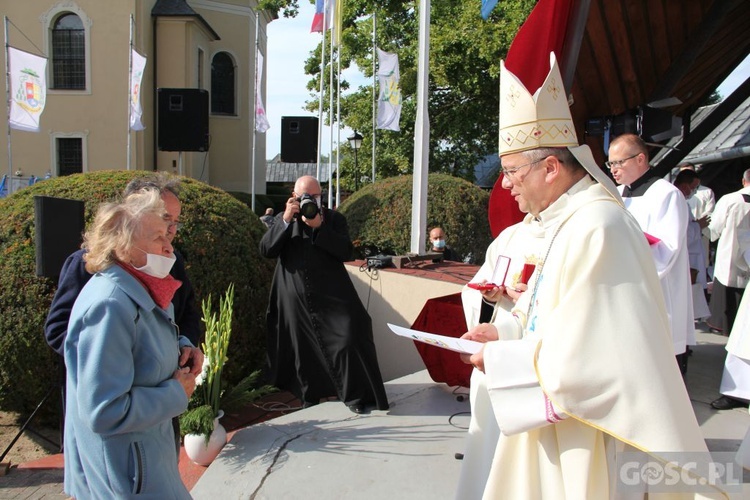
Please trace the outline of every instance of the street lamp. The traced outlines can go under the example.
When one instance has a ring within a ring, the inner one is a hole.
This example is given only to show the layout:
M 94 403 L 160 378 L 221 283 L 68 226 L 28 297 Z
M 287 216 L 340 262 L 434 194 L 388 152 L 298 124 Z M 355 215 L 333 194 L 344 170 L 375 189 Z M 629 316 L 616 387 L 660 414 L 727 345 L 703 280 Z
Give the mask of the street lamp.
M 350 147 L 354 150 L 355 162 L 355 191 L 359 190 L 358 189 L 359 183 L 359 174 L 357 153 L 359 148 L 361 147 L 363 137 L 359 134 L 355 130 L 353 135 L 347 139 L 349 141 Z

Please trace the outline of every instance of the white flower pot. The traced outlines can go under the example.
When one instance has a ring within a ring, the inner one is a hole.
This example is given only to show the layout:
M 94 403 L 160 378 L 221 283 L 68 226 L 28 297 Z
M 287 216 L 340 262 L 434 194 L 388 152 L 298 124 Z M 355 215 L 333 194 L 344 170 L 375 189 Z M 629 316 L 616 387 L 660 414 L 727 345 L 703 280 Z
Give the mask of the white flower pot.
M 216 457 L 227 442 L 227 433 L 223 426 L 219 423 L 219 419 L 223 417 L 223 412 L 221 409 L 214 421 L 214 429 L 209 438 L 207 443 L 204 435 L 200 434 L 188 434 L 184 436 L 184 446 L 186 454 L 194 463 L 204 466 L 208 466 Z

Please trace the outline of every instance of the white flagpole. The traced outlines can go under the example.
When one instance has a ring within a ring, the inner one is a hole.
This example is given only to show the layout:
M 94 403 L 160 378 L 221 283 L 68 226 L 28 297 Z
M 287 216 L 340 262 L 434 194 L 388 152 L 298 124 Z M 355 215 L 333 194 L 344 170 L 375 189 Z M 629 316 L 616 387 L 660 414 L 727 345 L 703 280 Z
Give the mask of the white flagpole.
M 254 83 L 252 87 L 252 94 L 249 98 L 253 104 L 251 108 L 253 112 L 252 127 L 252 138 L 251 159 L 250 163 L 251 173 L 250 177 L 251 179 L 251 209 L 254 213 L 256 205 L 256 152 L 257 130 L 257 116 L 258 94 L 258 87 L 262 82 L 258 82 L 258 68 L 259 36 L 259 13 L 256 9 L 255 16 L 255 45 L 254 49 L 255 69 L 252 80 Z
M 428 110 L 429 47 L 430 23 L 430 0 L 420 0 L 419 11 L 419 39 L 417 89 L 417 110 L 415 126 L 412 213 L 411 242 L 411 253 L 420 254 L 424 252 L 426 238 L 427 192 L 429 157 L 429 140 L 430 130 Z
M 326 34 L 326 5 L 329 0 L 325 0 L 323 8 L 323 23 L 321 56 L 320 75 L 320 84 L 319 101 L 318 116 L 319 120 L 318 125 L 317 155 L 316 166 L 316 179 L 320 180 L 321 147 L 322 143 L 323 117 L 324 82 L 325 81 L 324 77 L 326 46 L 325 42 Z
M 127 140 L 126 169 L 131 170 L 131 126 L 130 128 L 132 107 L 131 106 L 132 89 L 131 87 L 132 83 L 133 61 L 132 56 L 134 33 L 134 20 L 132 12 L 129 19 L 130 26 L 129 29 L 130 33 L 129 38 L 129 46 L 128 57 L 129 61 L 128 84 L 128 89 L 127 93 L 128 101 L 127 103 L 128 107 L 128 111 L 126 115 L 127 119 Z
M 9 54 L 8 17 L 4 15 L 4 30 L 5 52 L 6 78 L 6 92 L 7 114 L 7 126 L 8 162 L 8 176 L 6 179 L 6 191 L 9 196 L 11 194 L 12 172 L 13 174 L 12 165 L 11 129 L 10 122 L 10 106 L 11 102 L 10 91 L 10 77 Z
M 376 60 L 377 56 L 376 51 L 376 12 L 373 10 L 372 42 L 372 66 L 373 70 L 372 97 L 372 183 L 374 183 L 376 179 L 376 127 L 377 123 L 376 112 L 377 93 L 376 86 L 377 77 L 376 68 Z
M 336 209 L 340 204 L 340 192 L 339 188 L 340 172 L 340 158 L 341 138 L 340 103 L 341 91 L 340 82 L 341 76 L 340 53 L 341 49 L 339 44 L 337 51 L 337 107 L 336 114 L 337 134 L 336 165 Z M 341 34 L 339 34 L 339 39 L 341 39 Z
M 330 133 L 329 140 L 329 149 L 328 172 L 327 178 L 328 186 L 327 206 L 332 209 L 332 173 L 333 151 L 333 143 L 334 135 L 333 131 L 334 123 L 333 91 L 334 87 L 334 67 L 333 63 L 334 59 L 334 34 L 333 29 L 330 29 L 330 54 L 329 58 L 330 62 L 329 75 L 329 113 L 328 111 Z

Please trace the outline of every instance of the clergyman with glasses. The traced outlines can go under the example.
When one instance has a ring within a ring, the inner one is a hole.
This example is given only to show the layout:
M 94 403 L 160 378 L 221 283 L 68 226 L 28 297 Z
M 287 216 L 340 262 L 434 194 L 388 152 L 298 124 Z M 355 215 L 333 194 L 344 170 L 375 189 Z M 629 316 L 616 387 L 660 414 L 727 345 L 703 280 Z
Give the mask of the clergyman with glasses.
M 647 235 L 660 280 L 669 315 L 674 351 L 683 374 L 687 369 L 687 345 L 695 345 L 693 310 L 687 242 L 687 229 L 690 218 L 690 211 L 684 196 L 674 185 L 656 175 L 650 167 L 647 146 L 641 137 L 634 134 L 624 134 L 617 137 L 611 142 L 606 166 L 612 173 L 627 209 L 634 217 Z
M 264 257 L 277 259 L 267 312 L 269 383 L 293 393 L 306 408 L 330 397 L 336 397 L 357 414 L 365 413 L 372 409 L 385 410 L 389 407 L 377 359 L 370 316 L 358 296 L 344 263 L 351 258 L 353 248 L 346 219 L 342 214 L 322 206 L 320 182 L 312 176 L 303 176 L 298 179 L 282 213 L 264 235 L 258 248 Z

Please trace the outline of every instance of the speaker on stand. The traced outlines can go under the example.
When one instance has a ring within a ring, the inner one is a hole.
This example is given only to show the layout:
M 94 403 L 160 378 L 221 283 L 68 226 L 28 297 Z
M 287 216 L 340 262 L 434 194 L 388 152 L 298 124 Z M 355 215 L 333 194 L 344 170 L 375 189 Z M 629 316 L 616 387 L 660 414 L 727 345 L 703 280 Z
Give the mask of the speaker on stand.
M 182 152 L 207 152 L 209 147 L 209 95 L 207 90 L 188 88 L 157 88 L 158 109 L 157 122 L 157 147 L 159 151 L 174 151 L 179 152 L 179 174 L 183 176 L 182 161 Z
M 82 241 L 82 236 L 85 226 L 83 201 L 43 196 L 34 196 L 35 222 L 35 243 L 36 275 L 57 281 L 64 263 L 68 256 L 79 249 Z M 63 450 L 65 403 L 65 370 L 64 361 L 61 357 L 58 361 L 58 377 L 21 427 L 14 438 L 0 456 L 0 463 L 16 443 L 24 431 L 28 431 Z M 31 427 L 31 423 L 38 412 L 49 398 L 60 390 L 61 400 L 59 419 L 60 442 L 56 443 Z
M 281 162 L 294 163 L 315 163 L 317 159 L 318 117 L 302 117 L 282 117 L 281 144 Z

